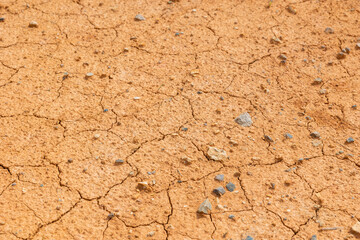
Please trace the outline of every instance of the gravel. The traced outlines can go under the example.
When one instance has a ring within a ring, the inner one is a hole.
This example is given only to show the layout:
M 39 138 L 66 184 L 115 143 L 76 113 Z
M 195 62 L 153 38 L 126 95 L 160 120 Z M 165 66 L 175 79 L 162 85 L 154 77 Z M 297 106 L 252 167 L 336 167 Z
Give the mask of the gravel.
M 134 21 L 145 21 L 145 17 L 143 15 L 139 14 L 137 15 L 136 15 L 134 19 L 136 20 Z
M 212 206 L 209 200 L 210 199 L 204 199 L 206 200 L 202 203 L 200 205 L 197 211 L 199 213 L 205 214 L 209 214 L 212 209 Z
M 226 194 L 225 193 L 225 189 L 223 187 L 220 187 L 216 188 L 212 191 L 219 196 Z
M 235 189 L 236 188 L 234 184 L 230 182 L 226 185 L 227 190 L 231 192 L 233 192 Z
M 246 127 L 250 127 L 252 124 L 253 123 L 251 117 L 249 113 L 246 112 L 241 114 L 235 119 L 235 122 L 239 124 L 241 126 Z

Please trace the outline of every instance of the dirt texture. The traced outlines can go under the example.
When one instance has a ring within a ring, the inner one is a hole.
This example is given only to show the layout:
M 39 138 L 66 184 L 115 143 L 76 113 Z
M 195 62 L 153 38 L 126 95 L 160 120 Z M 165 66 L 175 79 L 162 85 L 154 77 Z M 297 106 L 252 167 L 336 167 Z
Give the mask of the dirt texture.
M 360 195 L 360 5 L 358 0 L 244 0 L 240 1 L 222 0 L 0 0 L 0 239 L 54 240 L 72 239 L 79 240 L 150 239 L 187 240 L 204 239 L 251 240 L 289 239 L 293 240 L 360 239 Z

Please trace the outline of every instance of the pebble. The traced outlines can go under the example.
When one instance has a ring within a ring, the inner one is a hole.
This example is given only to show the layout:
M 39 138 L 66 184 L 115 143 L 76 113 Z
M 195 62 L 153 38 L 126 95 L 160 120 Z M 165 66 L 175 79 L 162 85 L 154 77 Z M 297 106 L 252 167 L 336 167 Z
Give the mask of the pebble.
M 93 76 L 94 74 L 90 72 L 88 73 L 86 73 L 86 78 L 89 78 Z
M 15 182 L 10 185 L 15 186 L 16 186 L 16 183 Z
M 103 112 L 108 112 L 109 110 L 108 109 L 104 109 Z
M 327 27 L 324 32 L 328 34 L 333 34 L 334 32 L 334 30 L 332 28 L 328 27 Z
M 69 158 L 68 161 L 68 163 L 72 163 L 73 161 L 73 159 Z
M 28 26 L 30 28 L 37 28 L 38 27 L 38 23 L 35 21 L 31 21 Z
M 243 240 L 254 240 L 254 238 L 250 236 L 248 236 Z
M 212 191 L 219 196 L 226 194 L 225 193 L 225 189 L 223 187 L 220 187 L 216 188 Z
M 288 12 L 295 15 L 297 12 L 290 4 L 289 6 L 286 7 L 288 8 L 286 8 Z
M 346 56 L 343 52 L 339 52 L 336 56 L 336 58 L 340 60 L 340 59 L 344 59 Z
M 357 43 L 355 46 L 355 48 L 359 50 L 360 48 L 360 43 Z
M 148 183 L 146 182 L 139 182 L 137 186 L 138 189 L 141 190 L 146 190 L 148 187 Z
M 205 214 L 209 214 L 212 209 L 212 206 L 209 200 L 210 199 L 204 199 L 206 200 L 202 203 L 200 205 L 197 211 L 199 213 Z
M 314 235 L 309 239 L 312 240 L 317 240 L 317 236 L 315 235 Z
M 320 133 L 318 132 L 313 132 L 309 135 L 313 138 L 320 138 Z
M 141 99 L 139 98 L 141 97 L 135 97 L 132 99 L 137 100 Z
M 346 51 L 344 52 L 349 54 L 350 52 L 350 48 L 349 47 L 345 47 L 344 51 Z
M 140 14 L 136 15 L 134 19 L 136 20 L 134 21 L 145 21 L 145 17 Z
M 249 113 L 246 112 L 241 114 L 235 119 L 235 122 L 244 127 L 250 127 L 252 124 L 253 123 L 251 117 Z
M 227 157 L 226 151 L 222 149 L 220 149 L 213 147 L 209 147 L 208 151 L 207 152 L 208 157 L 212 160 L 217 161 L 222 161 L 226 159 Z
M 100 137 L 100 134 L 94 134 L 94 138 L 97 139 Z
M 226 185 L 226 189 L 227 187 L 228 191 L 233 192 L 235 189 L 236 188 L 234 184 L 230 182 L 227 184 Z
M 110 213 L 107 218 L 110 220 L 116 215 L 114 213 Z
M 350 136 L 347 140 L 346 138 L 346 143 L 353 143 L 354 141 L 355 140 L 351 137 Z
M 124 160 L 120 159 L 116 159 L 118 160 L 115 160 L 115 164 L 120 164 L 124 163 Z
M 325 89 L 320 89 L 319 92 L 321 95 L 326 94 L 327 90 Z
M 147 236 L 147 237 L 151 237 L 155 235 L 155 233 L 156 232 L 152 231 L 148 233 Z
M 264 135 L 264 137 L 265 141 L 270 142 L 268 143 L 273 142 L 274 142 L 272 138 L 270 136 L 266 135 Z
M 283 60 L 287 60 L 287 58 L 285 54 L 280 54 L 278 57 Z
M 219 181 L 221 181 L 219 182 L 224 181 L 224 175 L 222 174 L 217 175 L 215 176 L 215 180 Z
M 313 146 L 316 147 L 320 146 L 322 143 L 322 141 L 320 140 L 313 140 L 312 143 Z
M 5 18 L 4 17 L 0 17 L 0 22 L 4 22 L 5 20 Z
M 322 79 L 320 78 L 315 78 L 313 83 L 316 84 L 320 84 L 322 81 Z
M 235 217 L 235 215 L 229 215 L 228 218 L 230 219 L 234 219 Z
M 353 225 L 351 229 L 352 231 L 357 233 L 360 234 L 360 222 L 357 222 L 357 223 Z
M 291 139 L 294 137 L 289 133 L 285 133 L 284 136 L 286 139 Z
M 274 38 L 271 38 L 270 43 L 273 44 L 280 44 L 281 42 L 282 41 L 278 38 L 276 37 L 272 37 Z

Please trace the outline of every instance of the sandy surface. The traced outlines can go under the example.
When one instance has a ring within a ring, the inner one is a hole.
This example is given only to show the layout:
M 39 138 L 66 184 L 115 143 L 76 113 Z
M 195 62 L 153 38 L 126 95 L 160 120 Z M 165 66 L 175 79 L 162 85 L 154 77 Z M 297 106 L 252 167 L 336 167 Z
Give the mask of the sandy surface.
M 351 229 L 360 219 L 360 5 L 358 0 L 251 1 L 211 0 L 181 0 L 170 2 L 163 0 L 0 0 L 0 239 L 8 240 L 19 239 L 49 240 L 134 239 L 204 240 L 209 239 L 247 240 L 286 239 L 298 240 L 357 239 L 360 235 Z M 206 214 L 197 212 L 200 204 L 207 199 L 211 205 Z

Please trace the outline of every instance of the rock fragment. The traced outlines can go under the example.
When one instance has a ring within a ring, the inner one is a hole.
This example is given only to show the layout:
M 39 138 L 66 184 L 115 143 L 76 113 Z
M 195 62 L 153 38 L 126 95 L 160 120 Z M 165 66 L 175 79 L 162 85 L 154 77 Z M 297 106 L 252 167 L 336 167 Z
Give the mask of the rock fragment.
M 250 127 L 252 124 L 253 123 L 251 117 L 249 113 L 246 112 L 241 114 L 235 119 L 235 122 L 244 127 Z
M 31 21 L 28 26 L 30 28 L 37 28 L 38 27 L 38 23 L 35 21 Z
M 0 22 L 4 22 L 5 20 L 5 18 L 4 17 L 0 17 Z
M 276 37 L 272 37 L 274 38 L 271 38 L 270 43 L 273 44 L 280 44 L 281 42 L 282 41 L 278 38 Z
M 221 181 L 219 182 L 224 181 L 224 175 L 222 174 L 217 175 L 215 176 L 215 180 L 219 181 Z
M 254 238 L 250 236 L 248 236 L 243 240 L 254 240 Z
M 271 143 L 269 142 L 274 142 L 272 138 L 270 136 L 266 135 L 264 135 L 264 139 L 265 141 Z
M 207 153 L 208 158 L 211 160 L 218 161 L 222 161 L 226 159 L 227 159 L 227 155 L 225 150 L 216 148 L 214 147 L 209 147 Z
M 287 58 L 285 54 L 280 54 L 278 57 L 282 60 L 287 60 Z
M 354 141 L 355 140 L 351 137 L 350 136 L 347 140 L 346 138 L 346 143 L 353 143 Z
M 88 78 L 92 77 L 93 76 L 95 75 L 91 72 L 87 72 L 89 73 L 86 73 L 85 77 Z
M 336 56 L 336 58 L 340 60 L 345 58 L 346 56 L 343 52 L 339 52 Z
M 291 5 L 288 5 L 286 8 L 286 10 L 290 13 L 295 15 L 297 12 Z
M 200 205 L 197 211 L 199 213 L 205 214 L 209 214 L 212 209 L 212 206 L 209 200 L 210 199 L 204 199 L 206 200 L 202 203 Z
M 228 191 L 233 192 L 235 189 L 236 188 L 234 184 L 230 182 L 226 185 L 226 189 L 227 187 Z
M 327 34 L 333 34 L 334 32 L 334 30 L 332 28 L 328 27 L 324 29 L 326 30 L 324 32 Z
M 284 136 L 286 139 L 291 139 L 294 137 L 289 133 L 285 133 Z
M 116 161 L 115 159 L 115 164 L 118 165 L 125 163 L 123 162 L 125 161 L 121 159 L 117 159 Z
M 360 47 L 360 43 L 358 43 L 355 45 L 355 49 L 358 49 L 359 51 Z
M 226 194 L 225 193 L 225 189 L 223 187 L 220 187 L 213 189 L 213 192 L 219 196 Z
M 313 132 L 309 135 L 313 138 L 320 138 L 320 133 L 315 131 L 316 132 Z
M 314 235 L 309 239 L 312 240 L 317 240 L 317 236 L 315 235 Z
M 143 15 L 139 14 L 137 14 L 134 19 L 136 20 L 134 21 L 145 21 L 145 17 Z
M 360 222 L 358 222 L 352 226 L 351 230 L 356 233 L 360 234 Z
M 318 84 L 322 83 L 322 79 L 320 78 L 315 78 L 313 84 L 317 85 Z

